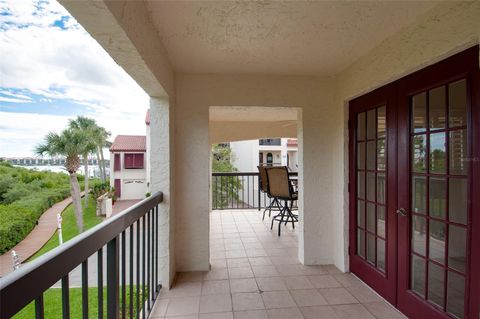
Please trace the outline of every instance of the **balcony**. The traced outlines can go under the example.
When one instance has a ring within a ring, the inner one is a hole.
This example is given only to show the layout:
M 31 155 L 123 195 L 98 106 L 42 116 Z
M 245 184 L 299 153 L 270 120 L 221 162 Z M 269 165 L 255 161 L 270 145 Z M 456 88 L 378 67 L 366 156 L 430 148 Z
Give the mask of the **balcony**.
M 0 285 L 0 318 L 10 318 L 26 306 L 34 309 L 36 318 L 44 318 L 46 314 L 52 316 L 52 309 L 46 308 L 48 297 L 59 291 L 61 292 L 61 305 L 63 318 L 69 318 L 73 311 L 72 306 L 78 305 L 84 318 L 90 318 L 95 314 L 102 319 L 104 312 L 107 318 L 117 318 L 129 316 L 133 318 L 134 314 L 141 314 L 145 318 L 151 311 L 161 288 L 159 276 L 159 211 L 158 206 L 163 200 L 163 193 L 157 193 L 69 241 L 55 249 L 2 278 Z M 93 299 L 94 303 L 96 309 L 91 309 Z M 53 313 L 56 319 L 61 313 Z
M 163 200 L 162 194 L 158 193 L 75 238 L 60 247 L 3 278 L 0 288 L 1 318 L 9 318 L 26 306 L 35 309 L 36 318 L 43 318 L 49 311 L 45 296 L 51 288 L 61 292 L 62 316 L 67 319 L 75 301 L 71 289 L 81 289 L 81 312 L 87 318 L 92 318 L 91 299 L 95 300 L 95 317 L 118 318 L 138 317 L 167 318 L 174 316 L 191 316 L 197 318 L 215 318 L 222 316 L 229 318 L 260 316 L 272 318 L 317 318 L 328 315 L 341 317 L 345 312 L 353 311 L 370 315 L 386 314 L 391 318 L 403 316 L 353 275 L 343 273 L 333 265 L 305 266 L 300 263 L 298 257 L 298 231 L 289 224 L 285 226 L 280 237 L 272 230 L 269 217 L 262 221 L 262 209 L 269 200 L 258 188 L 258 173 L 213 173 L 213 183 L 222 190 L 220 195 L 231 196 L 220 201 L 213 199 L 217 209 L 210 213 L 210 258 L 211 270 L 203 272 L 181 272 L 177 274 L 175 283 L 170 290 L 161 290 L 158 272 L 159 244 L 159 222 L 158 206 Z M 234 197 L 232 185 L 238 185 Z M 98 298 L 99 292 L 105 292 L 104 298 Z M 297 173 L 290 173 L 294 179 Z M 222 206 L 219 202 L 228 203 Z
M 273 139 L 260 139 L 259 141 L 259 145 L 262 146 L 281 146 L 281 140 L 280 138 L 277 138 Z

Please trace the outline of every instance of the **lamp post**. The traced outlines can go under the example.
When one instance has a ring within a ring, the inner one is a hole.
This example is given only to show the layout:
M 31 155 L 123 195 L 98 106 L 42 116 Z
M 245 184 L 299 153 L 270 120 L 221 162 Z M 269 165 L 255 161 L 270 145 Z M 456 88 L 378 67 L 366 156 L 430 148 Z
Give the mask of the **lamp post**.
M 13 250 L 11 252 L 13 268 L 14 271 L 20 268 L 20 262 L 19 255 L 15 252 L 17 251 Z
M 63 244 L 62 229 L 62 222 L 63 220 L 61 214 L 57 214 L 57 227 L 59 239 L 59 243 L 60 245 Z

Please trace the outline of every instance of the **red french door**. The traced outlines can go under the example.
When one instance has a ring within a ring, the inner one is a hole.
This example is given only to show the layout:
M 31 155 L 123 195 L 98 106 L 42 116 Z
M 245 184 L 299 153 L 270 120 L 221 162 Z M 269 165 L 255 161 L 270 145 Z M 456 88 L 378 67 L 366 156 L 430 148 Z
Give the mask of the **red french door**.
M 350 226 L 350 256 L 350 268 L 361 278 L 368 283 L 390 302 L 394 302 L 396 298 L 396 271 L 397 267 L 396 218 L 394 214 L 396 203 L 396 120 L 397 108 L 395 98 L 396 86 L 387 86 L 350 102 L 350 154 L 355 154 L 350 159 Z
M 352 271 L 410 318 L 479 318 L 480 304 L 480 249 L 474 245 L 480 245 L 480 111 L 478 47 L 474 47 L 359 98 L 350 103 L 350 251 L 350 266 Z

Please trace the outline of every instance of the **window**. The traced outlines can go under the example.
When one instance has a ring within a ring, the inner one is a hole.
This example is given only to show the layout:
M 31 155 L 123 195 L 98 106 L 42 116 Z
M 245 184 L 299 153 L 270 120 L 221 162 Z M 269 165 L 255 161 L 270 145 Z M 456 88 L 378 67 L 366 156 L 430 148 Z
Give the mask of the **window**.
M 114 154 L 114 171 L 120 171 L 121 169 L 120 154 Z
M 267 153 L 267 159 L 266 157 L 267 161 L 267 164 L 271 164 L 269 165 L 273 164 L 273 157 L 272 153 Z
M 143 169 L 144 167 L 144 154 L 142 153 L 126 153 L 124 156 L 124 168 L 127 169 Z

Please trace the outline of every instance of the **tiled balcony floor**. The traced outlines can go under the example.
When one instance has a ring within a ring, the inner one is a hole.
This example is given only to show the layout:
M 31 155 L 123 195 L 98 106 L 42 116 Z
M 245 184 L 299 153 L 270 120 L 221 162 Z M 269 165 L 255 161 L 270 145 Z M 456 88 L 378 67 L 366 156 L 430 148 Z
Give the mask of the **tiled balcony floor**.
M 162 291 L 151 318 L 250 319 L 262 318 L 291 319 L 301 318 L 312 319 L 332 318 L 337 319 L 356 319 L 371 318 L 392 319 L 404 317 L 364 284 L 352 275 L 341 273 L 334 265 L 318 266 L 303 266 L 297 260 L 297 232 L 289 226 L 282 226 L 282 235 L 278 238 L 276 225 L 270 231 L 270 220 L 266 218 L 263 223 L 260 212 L 253 210 L 212 211 L 210 224 L 211 272 L 201 272 L 178 273 L 174 287 L 169 291 Z

